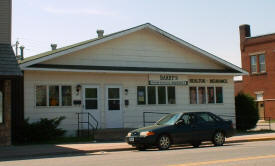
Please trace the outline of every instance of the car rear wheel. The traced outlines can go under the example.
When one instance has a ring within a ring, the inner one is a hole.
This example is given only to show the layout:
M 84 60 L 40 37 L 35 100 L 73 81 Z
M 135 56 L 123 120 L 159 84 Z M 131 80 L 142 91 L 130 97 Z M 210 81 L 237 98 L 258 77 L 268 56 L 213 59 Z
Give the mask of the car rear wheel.
M 201 141 L 195 141 L 191 143 L 193 147 L 197 148 L 198 147 L 201 145 Z
M 161 150 L 165 150 L 169 149 L 170 145 L 171 145 L 171 141 L 169 136 L 167 135 L 161 135 L 158 140 L 158 148 Z
M 213 144 L 216 146 L 222 146 L 224 144 L 225 140 L 225 135 L 220 131 L 219 131 L 215 133 L 213 137 Z

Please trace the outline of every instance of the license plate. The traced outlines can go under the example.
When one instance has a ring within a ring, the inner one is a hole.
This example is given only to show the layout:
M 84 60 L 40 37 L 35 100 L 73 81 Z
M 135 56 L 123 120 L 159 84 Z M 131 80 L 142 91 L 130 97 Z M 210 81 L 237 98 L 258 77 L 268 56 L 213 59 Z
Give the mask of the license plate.
M 129 142 L 134 142 L 134 137 L 129 137 Z

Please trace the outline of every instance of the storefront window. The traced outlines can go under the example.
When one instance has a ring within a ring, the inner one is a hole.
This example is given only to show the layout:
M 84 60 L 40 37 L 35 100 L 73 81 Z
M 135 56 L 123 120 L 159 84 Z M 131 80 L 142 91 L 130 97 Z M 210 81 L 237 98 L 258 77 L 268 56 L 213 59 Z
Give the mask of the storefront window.
M 159 86 L 158 89 L 158 104 L 166 104 L 166 90 L 165 86 Z
M 145 105 L 146 103 L 146 93 L 145 86 L 138 86 L 137 89 L 137 101 L 138 105 Z
M 176 104 L 175 88 L 176 87 L 167 87 L 168 95 L 168 104 Z
M 40 86 L 36 86 L 36 106 L 46 106 L 47 104 L 47 86 L 41 85 Z
M 49 105 L 52 106 L 59 106 L 59 86 L 49 86 Z
M 222 87 L 216 87 L 216 103 L 223 103 L 223 92 Z
M 205 87 L 199 87 L 198 90 L 198 94 L 199 104 L 206 104 L 206 100 Z
M 189 88 L 190 98 L 190 104 L 197 104 L 197 91 L 196 87 L 191 87 Z
M 3 123 L 3 118 L 4 114 L 3 107 L 3 94 L 1 90 L 0 92 L 0 123 Z
M 156 87 L 154 86 L 149 86 L 147 87 L 148 97 L 148 104 L 156 104 Z
M 72 90 L 71 86 L 62 86 L 62 106 L 72 106 Z
M 207 87 L 208 99 L 208 103 L 215 103 L 214 98 L 215 100 L 214 95 L 214 87 Z

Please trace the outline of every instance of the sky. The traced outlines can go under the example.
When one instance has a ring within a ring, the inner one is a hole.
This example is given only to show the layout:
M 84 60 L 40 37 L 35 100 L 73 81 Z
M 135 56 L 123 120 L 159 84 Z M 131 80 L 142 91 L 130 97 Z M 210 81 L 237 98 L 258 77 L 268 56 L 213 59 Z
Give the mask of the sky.
M 17 41 L 25 47 L 25 57 L 32 56 L 47 51 L 51 50 L 50 43 L 56 43 L 58 48 L 97 37 L 96 29 L 104 29 L 104 34 L 108 34 L 140 25 L 146 23 L 150 23 L 194 45 L 238 66 L 241 66 L 240 50 L 239 45 L 239 25 L 244 24 L 249 24 L 251 29 L 252 36 L 271 33 L 275 33 L 275 0 L 209 0 L 13 0 L 12 33 L 12 41 L 13 45 Z

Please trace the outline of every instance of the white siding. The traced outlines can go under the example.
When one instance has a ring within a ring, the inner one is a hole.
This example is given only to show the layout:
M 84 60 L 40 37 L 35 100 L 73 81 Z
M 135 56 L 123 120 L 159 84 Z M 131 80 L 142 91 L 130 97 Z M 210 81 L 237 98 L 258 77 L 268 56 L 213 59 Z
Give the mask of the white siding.
M 107 66 L 118 66 L 141 67 L 161 67 L 184 68 L 216 69 L 223 69 L 224 67 L 210 59 L 205 56 L 193 51 L 189 48 L 182 46 L 171 40 L 151 30 L 145 29 L 107 42 L 99 45 L 88 48 L 69 54 L 47 61 L 43 62 L 43 64 L 57 64 L 74 65 Z
M 208 79 L 212 78 L 219 79 L 228 79 L 228 84 L 216 84 L 218 86 L 223 86 L 224 102 L 223 104 L 207 104 L 189 105 L 189 86 L 176 86 L 176 105 L 137 105 L 137 98 L 136 93 L 138 84 L 142 86 L 148 85 L 148 80 L 149 76 L 146 74 L 109 74 L 87 73 L 52 72 L 32 71 L 25 71 L 24 76 L 24 86 L 25 94 L 24 92 L 25 108 L 25 118 L 30 118 L 30 121 L 35 121 L 41 118 L 52 118 L 60 116 L 66 116 L 66 119 L 62 123 L 62 127 L 67 130 L 68 130 L 71 135 L 77 128 L 77 118 L 75 113 L 82 111 L 82 106 L 60 107 L 48 107 L 40 108 L 35 106 L 35 85 L 46 84 L 46 85 L 59 84 L 72 85 L 73 100 L 82 98 L 82 94 L 77 95 L 75 86 L 79 84 L 84 85 L 99 85 L 100 89 L 100 101 L 99 106 L 101 113 L 101 127 L 105 128 L 105 85 L 122 85 L 123 89 L 128 89 L 128 94 L 126 95 L 122 92 L 122 101 L 129 99 L 129 106 L 123 106 L 123 123 L 125 128 L 135 128 L 143 126 L 142 114 L 144 111 L 165 112 L 201 111 L 209 111 L 218 114 L 234 115 L 234 97 L 233 76 L 193 76 L 181 75 L 187 79 L 194 78 L 204 78 Z M 215 84 L 211 84 L 212 87 Z

